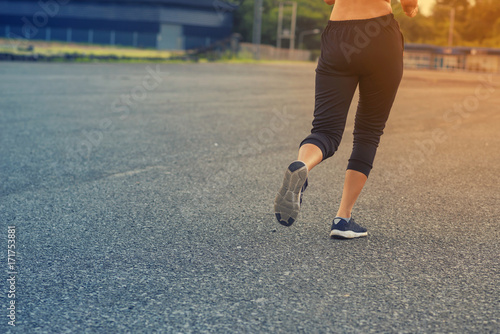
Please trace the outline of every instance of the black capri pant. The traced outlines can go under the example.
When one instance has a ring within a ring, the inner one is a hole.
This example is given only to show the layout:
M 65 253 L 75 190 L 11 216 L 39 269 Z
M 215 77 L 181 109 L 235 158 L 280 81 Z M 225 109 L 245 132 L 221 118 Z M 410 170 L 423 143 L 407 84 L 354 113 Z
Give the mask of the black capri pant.
M 397 22 L 392 13 L 384 16 L 369 19 L 340 21 L 329 21 L 321 36 L 321 53 L 316 70 L 315 105 L 313 127 L 310 135 L 303 140 L 300 145 L 313 144 L 321 149 L 324 160 L 332 156 L 339 146 L 345 127 L 348 111 L 355 91 L 359 83 L 359 101 L 355 119 L 353 148 L 347 168 L 358 171 L 368 176 L 373 166 L 374 157 L 400 83 L 403 71 L 403 55 L 404 41 Z

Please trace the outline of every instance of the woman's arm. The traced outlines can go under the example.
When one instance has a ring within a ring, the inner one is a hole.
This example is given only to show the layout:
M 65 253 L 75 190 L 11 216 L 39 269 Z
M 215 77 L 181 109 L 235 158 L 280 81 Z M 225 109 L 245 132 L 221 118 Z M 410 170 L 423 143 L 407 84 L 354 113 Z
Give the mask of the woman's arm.
M 418 0 L 401 0 L 401 3 L 403 10 L 408 17 L 414 17 L 418 12 Z
M 329 5 L 333 5 L 335 2 L 335 0 L 324 0 L 325 3 Z

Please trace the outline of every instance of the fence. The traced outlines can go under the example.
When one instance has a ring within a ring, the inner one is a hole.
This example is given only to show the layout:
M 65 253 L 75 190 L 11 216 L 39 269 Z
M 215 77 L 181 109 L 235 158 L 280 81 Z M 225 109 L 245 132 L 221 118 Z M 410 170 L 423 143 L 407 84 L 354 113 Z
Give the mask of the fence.
M 260 51 L 259 49 L 260 59 L 267 60 L 282 60 L 305 61 L 311 61 L 311 51 L 305 50 L 294 50 L 279 48 L 273 46 L 267 45 L 260 45 Z M 243 54 L 255 55 L 256 51 L 256 45 L 249 43 L 240 43 L 240 48 L 239 52 Z
M 456 70 L 495 73 L 500 73 L 500 49 L 462 47 L 448 48 L 444 48 L 435 46 L 409 44 L 405 46 L 404 59 L 405 68 L 420 69 L 447 70 L 451 71 Z

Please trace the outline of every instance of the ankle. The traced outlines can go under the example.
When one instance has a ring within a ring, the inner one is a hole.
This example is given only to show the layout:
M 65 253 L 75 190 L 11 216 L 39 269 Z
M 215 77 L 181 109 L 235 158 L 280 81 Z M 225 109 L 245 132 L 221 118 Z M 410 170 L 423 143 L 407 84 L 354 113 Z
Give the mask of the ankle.
M 344 218 L 349 219 L 351 218 L 351 214 L 350 212 L 342 211 L 339 210 L 336 215 L 336 217 Z

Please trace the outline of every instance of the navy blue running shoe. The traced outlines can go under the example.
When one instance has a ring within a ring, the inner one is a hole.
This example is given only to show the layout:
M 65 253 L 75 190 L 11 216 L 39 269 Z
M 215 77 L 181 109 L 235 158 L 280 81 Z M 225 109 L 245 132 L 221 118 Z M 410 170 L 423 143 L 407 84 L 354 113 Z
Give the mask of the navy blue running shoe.
M 291 226 L 296 221 L 302 201 L 302 193 L 307 186 L 307 181 L 308 171 L 306 165 L 301 161 L 293 161 L 288 167 L 285 173 L 283 183 L 276 196 L 274 204 L 275 215 L 279 223 L 285 226 Z
M 344 219 L 338 217 L 333 220 L 330 236 L 333 237 L 350 239 L 355 238 L 367 236 L 367 230 L 356 223 L 352 217 L 348 222 Z

